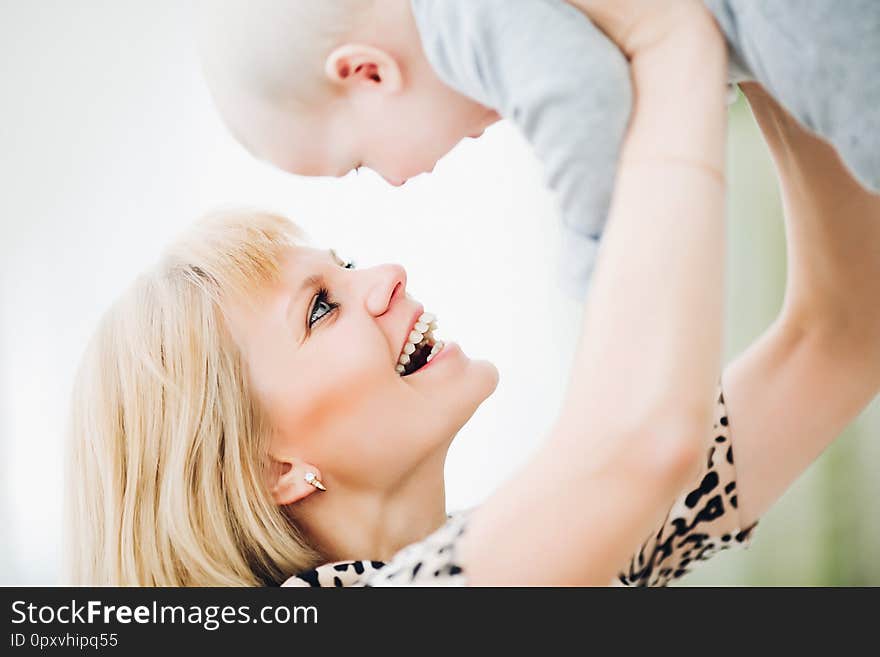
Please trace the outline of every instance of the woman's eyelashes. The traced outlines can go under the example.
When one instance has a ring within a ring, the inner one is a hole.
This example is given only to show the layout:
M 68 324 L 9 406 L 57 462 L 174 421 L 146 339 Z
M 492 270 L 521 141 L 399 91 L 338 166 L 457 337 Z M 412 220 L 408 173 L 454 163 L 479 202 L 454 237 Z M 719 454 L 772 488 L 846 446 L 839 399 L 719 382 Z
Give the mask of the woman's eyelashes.
M 309 315 L 307 323 L 307 332 L 317 323 L 326 316 L 338 309 L 340 305 L 339 303 L 331 300 L 329 291 L 325 285 L 321 285 L 313 299 L 310 306 Z M 350 260 L 344 260 L 338 257 L 334 250 L 330 252 L 341 268 L 350 270 L 355 268 L 355 263 Z
M 313 299 L 309 313 L 308 324 L 308 329 L 310 329 L 324 317 L 339 308 L 339 303 L 334 302 L 330 299 L 328 289 L 321 287 Z

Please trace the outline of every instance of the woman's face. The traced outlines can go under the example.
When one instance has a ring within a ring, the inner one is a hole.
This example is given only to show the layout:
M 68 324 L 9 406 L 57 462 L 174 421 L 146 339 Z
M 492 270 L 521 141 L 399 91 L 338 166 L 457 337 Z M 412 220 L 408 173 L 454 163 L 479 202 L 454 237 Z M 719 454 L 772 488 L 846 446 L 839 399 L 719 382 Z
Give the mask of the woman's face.
M 425 458 L 446 450 L 453 436 L 497 385 L 497 370 L 490 362 L 470 360 L 455 343 L 447 342 L 429 363 L 411 374 L 408 369 L 425 358 L 413 360 L 402 377 L 398 367 L 401 354 L 424 308 L 406 293 L 406 271 L 398 265 L 384 265 L 362 270 L 348 268 L 333 252 L 295 246 L 286 253 L 279 281 L 267 288 L 253 308 L 238 307 L 230 312 L 230 328 L 245 358 L 251 382 L 275 429 L 269 454 L 277 460 L 297 459 L 318 466 L 325 484 L 344 481 L 349 486 L 381 490 L 395 486 Z

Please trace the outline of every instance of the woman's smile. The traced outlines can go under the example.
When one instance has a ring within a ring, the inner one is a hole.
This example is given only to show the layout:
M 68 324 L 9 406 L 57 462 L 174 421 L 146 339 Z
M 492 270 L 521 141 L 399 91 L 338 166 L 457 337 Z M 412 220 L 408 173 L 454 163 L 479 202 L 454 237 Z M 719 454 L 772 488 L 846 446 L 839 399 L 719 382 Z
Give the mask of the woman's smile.
M 436 352 L 428 356 L 427 362 L 410 376 L 414 377 L 423 375 L 427 370 L 436 364 L 438 360 L 444 360 L 456 356 L 463 356 L 464 354 L 458 344 L 454 342 L 449 342 L 445 343 L 439 343 L 444 345 Z
M 395 369 L 401 377 L 409 376 L 423 367 L 443 348 L 444 343 L 436 338 L 435 333 L 437 326 L 436 316 L 430 313 L 418 311 L 412 322 L 408 324 L 408 330 L 396 364 Z M 420 305 L 418 310 L 423 309 Z

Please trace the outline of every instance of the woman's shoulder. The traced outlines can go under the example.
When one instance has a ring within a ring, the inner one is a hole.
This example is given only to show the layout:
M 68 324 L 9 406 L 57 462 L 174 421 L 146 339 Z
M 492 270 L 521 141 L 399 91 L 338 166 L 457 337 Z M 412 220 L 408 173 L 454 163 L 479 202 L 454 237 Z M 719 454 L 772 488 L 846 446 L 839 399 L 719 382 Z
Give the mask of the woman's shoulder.
M 328 563 L 290 577 L 281 586 L 303 587 L 392 586 L 466 586 L 464 573 L 457 559 L 457 544 L 466 529 L 471 508 L 450 514 L 446 523 L 422 540 L 404 547 L 387 562 L 364 560 L 343 561 Z
M 359 581 L 385 566 L 385 562 L 369 560 L 349 560 L 328 563 L 290 577 L 280 586 L 287 587 L 338 587 L 357 586 Z

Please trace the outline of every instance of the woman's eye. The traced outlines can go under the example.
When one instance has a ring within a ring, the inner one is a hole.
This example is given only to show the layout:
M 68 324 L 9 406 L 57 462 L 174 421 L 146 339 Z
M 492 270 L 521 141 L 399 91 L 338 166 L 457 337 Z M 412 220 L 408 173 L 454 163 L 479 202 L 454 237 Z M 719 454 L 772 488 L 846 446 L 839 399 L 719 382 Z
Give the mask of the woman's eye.
M 328 314 L 337 308 L 338 304 L 329 301 L 327 290 L 320 290 L 314 299 L 310 313 L 308 324 L 310 328 Z
M 345 269 L 355 269 L 356 267 L 355 263 L 352 261 L 347 261 L 343 263 L 342 267 Z

